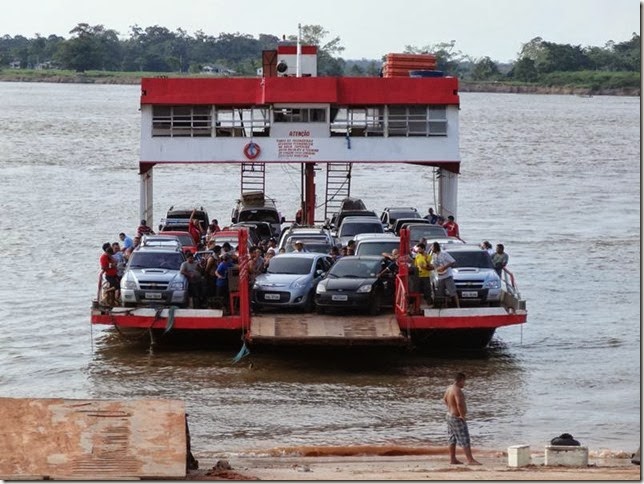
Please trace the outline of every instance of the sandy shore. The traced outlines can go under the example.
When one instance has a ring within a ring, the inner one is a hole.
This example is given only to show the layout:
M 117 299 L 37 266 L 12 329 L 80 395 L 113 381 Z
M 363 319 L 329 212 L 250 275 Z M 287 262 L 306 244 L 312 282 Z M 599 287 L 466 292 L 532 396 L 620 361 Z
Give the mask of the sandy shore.
M 191 472 L 188 478 L 194 480 L 266 480 L 289 481 L 322 480 L 361 481 L 396 480 L 400 481 L 413 480 L 467 481 L 474 480 L 535 480 L 540 481 L 561 480 L 565 481 L 576 480 L 590 481 L 641 480 L 640 467 L 631 463 L 630 456 L 622 453 L 590 453 L 588 467 L 545 467 L 543 452 L 531 452 L 531 465 L 519 468 L 509 468 L 507 454 L 503 451 L 486 451 L 474 449 L 474 456 L 481 462 L 482 466 L 450 465 L 445 449 L 436 449 L 423 455 L 336 455 L 248 457 L 242 456 L 226 459 L 200 462 L 200 470 Z M 465 461 L 460 452 L 456 456 Z

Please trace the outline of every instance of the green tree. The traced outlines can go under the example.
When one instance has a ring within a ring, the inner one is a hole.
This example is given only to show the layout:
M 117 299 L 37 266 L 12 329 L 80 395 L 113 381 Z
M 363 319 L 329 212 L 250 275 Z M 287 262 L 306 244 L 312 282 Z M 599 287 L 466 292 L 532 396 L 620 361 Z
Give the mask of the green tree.
M 345 49 L 341 44 L 340 37 L 337 36 L 326 42 L 323 41 L 330 33 L 319 25 L 303 25 L 301 29 L 302 32 L 300 40 L 302 44 L 309 45 L 314 45 L 318 47 L 318 59 L 317 64 L 319 76 L 342 76 L 344 72 L 344 60 L 338 57 Z M 297 35 L 291 35 L 288 40 L 297 41 Z
M 487 55 L 475 63 L 472 71 L 471 76 L 473 80 L 482 81 L 486 81 L 498 79 L 500 76 L 500 72 L 496 63 L 491 60 Z
M 420 48 L 415 46 L 409 45 L 405 46 L 404 53 L 418 54 L 429 53 L 436 55 L 437 65 L 437 69 L 442 71 L 449 75 L 462 76 L 464 71 L 461 65 L 468 57 L 463 54 L 460 50 L 455 50 L 456 41 L 452 40 L 449 42 L 445 42 L 434 44 L 430 44 Z
M 516 62 L 513 67 L 508 76 L 518 81 L 529 82 L 535 82 L 538 78 L 538 73 L 533 59 L 527 57 L 523 57 Z

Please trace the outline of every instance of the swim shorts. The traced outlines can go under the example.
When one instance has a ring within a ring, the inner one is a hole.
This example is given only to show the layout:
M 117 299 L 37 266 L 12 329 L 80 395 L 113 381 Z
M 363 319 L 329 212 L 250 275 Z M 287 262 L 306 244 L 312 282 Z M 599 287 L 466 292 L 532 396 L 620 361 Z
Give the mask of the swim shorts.
M 448 438 L 449 444 L 453 445 L 457 444 L 464 448 L 466 447 L 470 447 L 470 437 L 466 421 L 450 414 L 447 414 Z

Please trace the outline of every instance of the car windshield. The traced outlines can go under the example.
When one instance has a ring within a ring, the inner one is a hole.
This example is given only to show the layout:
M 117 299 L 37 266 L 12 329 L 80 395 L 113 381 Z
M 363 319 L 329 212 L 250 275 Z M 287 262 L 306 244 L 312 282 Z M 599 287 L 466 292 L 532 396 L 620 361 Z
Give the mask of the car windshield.
M 362 260 L 341 258 L 334 264 L 329 272 L 329 277 L 342 278 L 375 278 L 380 271 L 381 267 L 381 260 Z
M 190 235 L 186 234 L 187 235 L 175 235 L 179 240 L 180 244 L 183 246 L 190 246 L 195 245 L 194 241 Z
M 313 259 L 306 257 L 300 257 L 295 256 L 291 257 L 274 257 L 270 262 L 266 273 L 273 274 L 287 274 L 302 275 L 309 274 L 313 263 Z
M 331 244 L 323 240 L 318 240 L 296 239 L 303 242 L 304 248 L 305 251 L 319 253 L 327 254 L 331 248 Z M 285 247 L 287 253 L 295 251 L 292 242 L 293 241 L 289 241 Z
M 273 210 L 261 209 L 253 209 L 249 210 L 243 210 L 239 215 L 239 222 L 246 222 L 259 221 L 273 223 L 280 223 L 280 221 L 277 212 Z
M 492 263 L 490 255 L 485 251 L 447 251 L 456 261 L 456 267 L 459 268 L 469 267 L 478 268 L 486 268 L 493 269 L 494 267 Z
M 399 248 L 400 244 L 399 240 L 393 240 L 389 241 L 366 241 L 358 243 L 356 250 L 356 255 L 380 255 L 384 252 L 390 253 L 393 250 Z
M 409 210 L 405 211 L 401 210 L 400 211 L 396 210 L 389 211 L 389 216 L 392 224 L 394 224 L 396 220 L 403 218 L 421 218 L 418 212 Z
M 363 233 L 383 233 L 383 228 L 380 222 L 367 223 L 363 222 L 359 223 L 359 222 L 354 223 L 350 222 L 342 224 L 341 230 L 339 236 L 342 237 L 351 237 L 358 234 Z
M 413 241 L 417 241 L 423 238 L 428 239 L 434 237 L 443 238 L 447 238 L 447 232 L 443 227 L 434 225 L 429 225 L 421 227 L 410 227 L 410 239 Z
M 154 268 L 175 270 L 179 270 L 184 259 L 180 253 L 159 253 L 134 251 L 131 255 L 128 267 L 130 269 Z

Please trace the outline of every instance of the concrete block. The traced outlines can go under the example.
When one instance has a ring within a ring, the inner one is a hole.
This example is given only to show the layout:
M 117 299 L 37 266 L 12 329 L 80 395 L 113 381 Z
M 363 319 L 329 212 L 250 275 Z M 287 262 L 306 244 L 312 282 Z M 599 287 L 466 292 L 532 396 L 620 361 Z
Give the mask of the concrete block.
M 588 448 L 584 446 L 565 446 L 549 445 L 545 447 L 545 460 L 544 464 L 547 466 L 559 466 L 580 467 L 584 467 L 588 466 Z
M 508 466 L 513 467 L 522 467 L 531 464 L 530 449 L 529 445 L 515 445 L 508 447 Z

